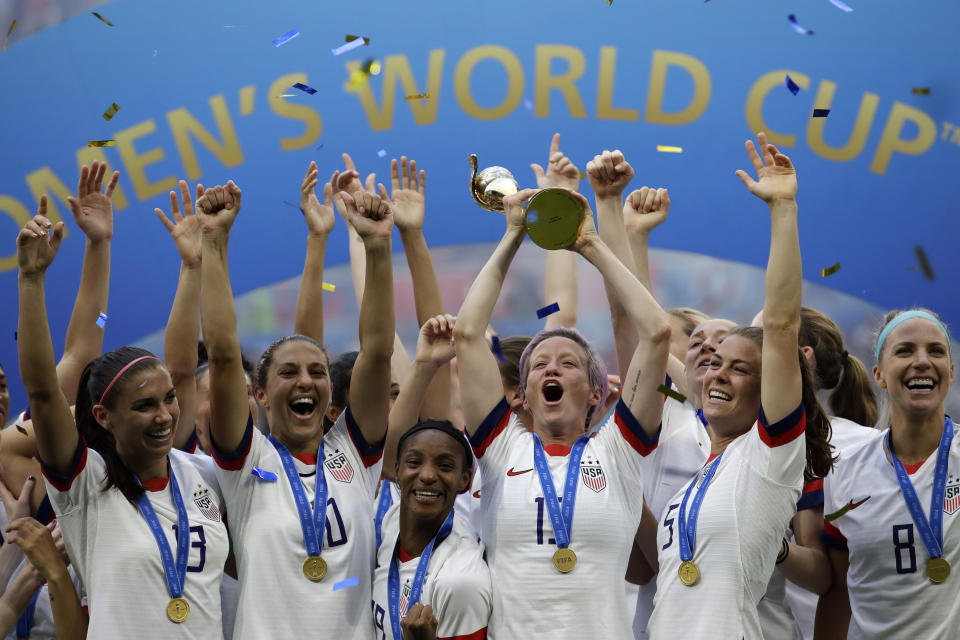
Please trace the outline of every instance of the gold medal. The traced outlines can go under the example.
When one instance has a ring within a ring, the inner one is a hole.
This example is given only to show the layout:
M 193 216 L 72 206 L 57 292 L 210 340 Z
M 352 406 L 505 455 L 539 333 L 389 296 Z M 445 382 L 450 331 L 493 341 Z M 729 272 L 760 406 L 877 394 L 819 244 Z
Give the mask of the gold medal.
M 686 586 L 693 586 L 699 581 L 700 575 L 699 569 L 695 563 L 691 561 L 685 561 L 681 563 L 678 571 L 678 575 L 681 582 Z
M 188 602 L 183 597 L 177 597 L 170 600 L 167 606 L 166 610 L 168 618 L 173 622 L 178 624 L 183 622 L 188 618 L 190 610 Z
M 950 565 L 944 558 L 939 557 L 937 558 L 931 558 L 926 565 L 926 573 L 929 579 L 935 583 L 942 583 L 947 579 L 950 573 Z
M 561 548 L 556 550 L 553 556 L 553 564 L 557 570 L 563 573 L 567 573 L 571 571 L 575 568 L 577 561 L 576 554 L 570 548 Z
M 327 565 L 323 558 L 319 555 L 311 555 L 304 562 L 302 568 L 304 574 L 310 581 L 319 582 L 324 578 L 327 572 Z

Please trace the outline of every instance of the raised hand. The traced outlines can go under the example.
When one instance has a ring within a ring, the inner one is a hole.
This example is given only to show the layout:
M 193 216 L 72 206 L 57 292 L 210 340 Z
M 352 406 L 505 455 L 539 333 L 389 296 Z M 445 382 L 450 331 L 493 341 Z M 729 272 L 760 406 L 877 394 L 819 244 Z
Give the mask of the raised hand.
M 597 231 L 593 213 L 586 198 L 581 194 L 575 191 L 571 194 L 582 203 L 584 210 L 584 219 L 579 230 L 577 238 L 567 249 L 576 252 L 581 252 L 590 245 L 601 242 Z
M 548 159 L 548 167 L 546 173 L 540 165 L 535 163 L 530 165 L 536 177 L 538 188 L 562 188 L 572 191 L 576 190 L 581 179 L 579 170 L 568 157 L 559 151 L 560 133 L 555 133 L 552 139 Z
M 24 276 L 36 275 L 45 272 L 53 261 L 57 253 L 63 237 L 64 225 L 62 221 L 53 226 L 46 216 L 47 210 L 47 195 L 42 194 L 38 208 L 38 214 L 28 221 L 18 235 L 17 240 L 17 252 L 19 272 Z
M 634 176 L 634 171 L 632 167 L 625 159 L 623 153 L 619 150 L 610 151 L 605 150 L 587 163 L 587 172 L 588 179 L 597 199 L 612 197 L 619 198 Z
M 31 517 L 25 517 L 14 521 L 6 529 L 6 533 L 16 533 L 6 538 L 9 542 L 18 545 L 22 550 L 32 565 L 45 580 L 51 579 L 58 571 L 63 571 L 65 552 L 58 528 L 55 533 L 49 528 Z
M 516 228 L 525 230 L 525 212 L 523 206 L 523 202 L 537 193 L 538 189 L 524 189 L 503 198 L 504 211 L 507 222 L 507 229 Z
M 333 196 L 341 187 L 346 188 L 355 178 L 357 173 L 349 171 L 342 174 L 338 171 L 334 172 L 330 182 L 323 185 L 323 205 L 318 199 L 316 193 L 319 172 L 316 162 L 311 162 L 301 185 L 300 209 L 304 216 L 307 223 L 309 233 L 313 235 L 328 235 L 334 226 L 335 218 L 332 202 Z
M 406 617 L 401 621 L 401 625 L 403 640 L 436 640 L 437 636 L 438 622 L 433 615 L 431 606 L 420 603 L 415 603 L 409 610 Z
M 761 132 L 757 134 L 759 149 L 759 153 L 752 140 L 747 141 L 745 146 L 751 161 L 758 174 L 757 181 L 743 170 L 737 170 L 736 174 L 752 193 L 769 204 L 779 200 L 794 200 L 797 192 L 797 179 L 795 169 L 790 159 L 779 151 L 774 145 L 767 143 L 765 133 Z
M 181 211 L 179 199 L 175 191 L 169 191 L 172 220 L 159 208 L 155 208 L 155 213 L 160 221 L 171 235 L 183 263 L 188 266 L 198 266 L 201 261 L 201 242 L 202 238 L 200 218 L 195 214 L 194 207 L 187 182 L 182 180 L 178 183 L 183 203 L 183 214 Z M 203 184 L 197 184 L 196 191 L 196 197 L 198 201 L 204 194 Z
M 453 340 L 453 334 L 456 318 L 448 314 L 441 314 L 431 318 L 425 322 L 421 328 L 417 344 L 415 360 L 423 363 L 432 364 L 438 367 L 443 365 L 450 361 L 455 355 Z
M 200 218 L 203 234 L 213 236 L 227 236 L 240 210 L 242 191 L 231 179 L 225 187 L 219 185 L 207 190 L 197 201 L 196 206 L 201 214 Z
M 118 183 L 120 172 L 114 171 L 104 193 L 100 193 L 107 164 L 95 160 L 91 166 L 83 165 L 79 179 L 76 197 L 70 196 L 67 200 L 77 224 L 91 242 L 99 242 L 111 239 L 113 232 L 112 194 Z
M 398 173 L 398 163 L 396 159 L 391 160 L 391 203 L 397 228 L 402 232 L 422 229 L 425 215 L 425 201 L 424 197 L 425 183 L 425 172 L 421 169 L 418 174 L 415 160 L 408 161 L 406 156 L 402 156 L 399 165 L 400 169 Z
M 392 210 L 389 199 L 386 195 L 385 187 L 381 183 L 380 188 L 381 192 L 380 196 L 369 193 L 361 189 L 354 192 L 353 196 L 344 191 L 340 193 L 344 206 L 343 216 L 349 225 L 353 227 L 364 242 L 376 239 L 389 239 L 392 232 L 393 222 Z
M 30 516 L 33 512 L 31 504 L 31 498 L 35 483 L 35 476 L 29 475 L 22 485 L 19 497 L 15 497 L 4 480 L 0 480 L 0 494 L 8 521 L 11 522 L 17 519 Z M 2 469 L 0 469 L 0 474 L 2 474 Z
M 668 191 L 663 188 L 657 189 L 644 186 L 640 189 L 634 191 L 628 196 L 623 209 L 625 229 L 630 232 L 648 234 L 656 227 L 667 219 L 670 203 Z

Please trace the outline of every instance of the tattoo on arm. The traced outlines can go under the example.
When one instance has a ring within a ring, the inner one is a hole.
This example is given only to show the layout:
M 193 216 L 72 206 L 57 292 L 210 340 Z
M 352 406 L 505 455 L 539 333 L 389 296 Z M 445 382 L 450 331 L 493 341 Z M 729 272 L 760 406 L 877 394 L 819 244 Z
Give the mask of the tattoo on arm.
M 642 372 L 641 370 L 638 370 L 631 391 L 629 400 L 627 402 L 628 406 L 632 404 L 635 398 L 637 392 L 640 379 Z

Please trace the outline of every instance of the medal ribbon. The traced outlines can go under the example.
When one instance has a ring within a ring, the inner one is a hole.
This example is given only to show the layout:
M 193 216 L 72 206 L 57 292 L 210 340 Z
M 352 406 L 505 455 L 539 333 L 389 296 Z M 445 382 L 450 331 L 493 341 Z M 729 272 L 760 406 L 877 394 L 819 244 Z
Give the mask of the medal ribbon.
M 36 591 L 24 612 L 16 622 L 16 638 L 21 639 L 25 639 L 30 637 L 30 633 L 34 623 L 34 614 L 37 600 L 43 587 Z
M 420 601 L 423 585 L 429 565 L 430 560 L 436 543 L 446 538 L 452 530 L 454 515 L 452 507 L 448 516 L 435 535 L 421 553 L 411 588 L 408 604 L 408 609 Z M 402 640 L 401 618 L 399 608 L 400 591 L 398 554 L 399 540 L 399 535 L 391 559 L 388 580 L 388 602 L 391 625 L 394 640 Z
M 902 493 L 914 523 L 922 539 L 930 558 L 942 558 L 942 531 L 943 509 L 949 454 L 954 432 L 954 427 L 951 419 L 946 417 L 940 443 L 938 449 L 931 501 L 930 516 L 929 521 L 925 516 L 915 489 L 903 465 L 892 450 L 889 430 L 886 437 L 886 442 Z
M 561 508 L 553 481 L 540 438 L 537 434 L 533 434 L 534 442 L 534 461 L 544 496 L 544 500 L 554 532 L 554 537 L 558 548 L 563 549 L 569 547 L 577 489 L 580 463 L 585 447 L 589 439 L 588 435 L 580 436 L 571 449 L 564 489 L 563 502 Z
M 279 440 L 270 435 L 269 439 L 274 446 L 280 458 L 294 496 L 297 507 L 308 556 L 319 556 L 323 546 L 323 536 L 326 524 L 326 511 L 328 490 L 324 472 L 324 445 L 322 440 L 318 448 L 316 470 L 316 484 L 313 509 L 311 514 L 310 505 L 301 479 L 295 465 L 292 454 Z
M 168 589 L 171 598 L 182 597 L 184 588 L 189 551 L 189 542 L 190 534 L 189 523 L 185 506 L 172 465 L 168 459 L 169 480 L 172 496 L 177 509 L 178 523 L 176 531 L 177 539 L 177 555 L 175 561 L 163 529 L 146 492 L 138 498 L 138 506 L 142 515 L 147 522 L 155 538 L 160 552 Z
M 694 487 L 697 483 L 695 478 L 688 486 L 681 503 L 678 515 L 678 532 L 680 557 L 682 561 L 691 561 L 695 547 L 697 522 L 699 513 L 705 494 L 720 463 L 723 453 L 721 453 L 713 462 L 702 481 L 693 499 L 688 516 L 685 516 L 687 504 Z
M 383 479 L 377 510 L 375 517 L 376 546 L 378 550 L 382 543 L 382 523 L 385 516 L 392 504 L 392 486 L 390 480 Z

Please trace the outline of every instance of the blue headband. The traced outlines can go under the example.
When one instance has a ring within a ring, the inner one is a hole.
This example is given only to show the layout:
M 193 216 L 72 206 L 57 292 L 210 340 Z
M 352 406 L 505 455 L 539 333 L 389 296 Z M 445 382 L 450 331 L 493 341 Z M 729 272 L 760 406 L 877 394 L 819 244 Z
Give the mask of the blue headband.
M 930 313 L 922 310 L 910 310 L 901 313 L 894 317 L 882 330 L 878 339 L 876 350 L 876 358 L 879 362 L 881 352 L 884 344 L 891 331 L 908 319 L 921 318 L 931 321 L 939 327 L 947 339 L 949 348 L 950 335 L 945 326 L 942 322 Z

